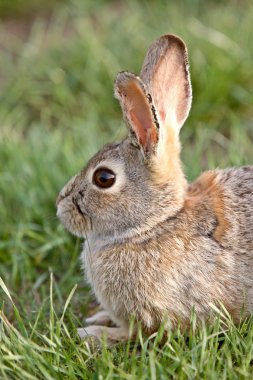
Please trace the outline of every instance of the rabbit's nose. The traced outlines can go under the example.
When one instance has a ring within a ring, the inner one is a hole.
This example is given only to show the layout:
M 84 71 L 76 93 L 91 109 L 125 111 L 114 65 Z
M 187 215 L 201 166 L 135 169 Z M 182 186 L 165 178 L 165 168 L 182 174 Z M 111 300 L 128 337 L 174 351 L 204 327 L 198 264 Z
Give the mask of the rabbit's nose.
M 62 199 L 64 199 L 64 196 L 60 193 L 62 192 L 60 192 L 56 200 L 56 205 L 55 203 L 56 207 L 57 207 Z
M 76 181 L 77 175 L 72 178 L 71 179 L 63 188 L 60 192 L 56 200 L 56 206 L 58 206 L 62 199 L 63 199 L 69 196 L 74 190 L 76 183 Z

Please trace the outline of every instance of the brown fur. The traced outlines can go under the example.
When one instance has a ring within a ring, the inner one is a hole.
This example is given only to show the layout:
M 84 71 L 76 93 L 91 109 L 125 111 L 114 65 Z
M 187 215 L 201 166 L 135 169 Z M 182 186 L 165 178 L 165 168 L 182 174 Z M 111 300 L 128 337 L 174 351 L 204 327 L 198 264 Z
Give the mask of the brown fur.
M 217 220 L 217 226 L 213 234 L 213 236 L 217 241 L 221 243 L 223 237 L 226 232 L 230 227 L 230 223 L 225 213 L 226 207 L 226 196 L 223 187 L 218 184 L 218 178 L 219 174 L 214 171 L 208 171 L 210 172 L 203 173 L 199 179 L 190 186 L 186 197 L 184 205 L 185 209 L 190 208 L 194 208 L 198 204 L 204 203 L 208 198 L 215 216 Z

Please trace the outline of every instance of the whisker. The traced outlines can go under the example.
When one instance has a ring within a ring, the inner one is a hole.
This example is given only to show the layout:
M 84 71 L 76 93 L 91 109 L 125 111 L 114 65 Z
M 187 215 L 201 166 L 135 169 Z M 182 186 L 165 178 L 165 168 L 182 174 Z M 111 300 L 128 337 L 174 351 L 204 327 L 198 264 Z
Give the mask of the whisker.
M 89 241 L 87 232 L 85 230 L 85 238 L 87 242 L 87 248 L 88 246 L 87 253 L 88 257 L 87 258 L 89 263 L 90 269 L 91 267 L 91 262 L 92 264 L 91 257 L 92 253 L 91 252 Z M 94 282 L 93 276 L 93 272 L 91 268 L 90 272 L 92 283 Z
M 44 216 L 44 219 L 47 221 L 57 220 L 58 219 L 56 215 L 57 214 L 48 214 Z

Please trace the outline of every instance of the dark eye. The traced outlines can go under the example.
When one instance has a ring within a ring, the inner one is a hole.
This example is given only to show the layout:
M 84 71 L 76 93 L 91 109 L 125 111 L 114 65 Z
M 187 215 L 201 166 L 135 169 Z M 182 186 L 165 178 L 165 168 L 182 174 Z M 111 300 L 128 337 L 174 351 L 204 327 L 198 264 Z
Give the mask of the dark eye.
M 98 187 L 103 188 L 108 188 L 112 186 L 115 182 L 116 176 L 110 169 L 104 168 L 98 168 L 93 175 L 93 181 Z

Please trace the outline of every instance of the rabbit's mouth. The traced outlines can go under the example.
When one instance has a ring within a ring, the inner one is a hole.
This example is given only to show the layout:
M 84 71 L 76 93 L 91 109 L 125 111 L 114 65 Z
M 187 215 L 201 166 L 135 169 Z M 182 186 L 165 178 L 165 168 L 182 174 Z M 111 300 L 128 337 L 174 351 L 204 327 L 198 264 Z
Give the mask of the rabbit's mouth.
M 73 198 L 72 201 L 75 206 L 77 211 L 80 215 L 84 217 L 86 215 L 81 208 L 77 200 L 75 199 L 77 198 Z

